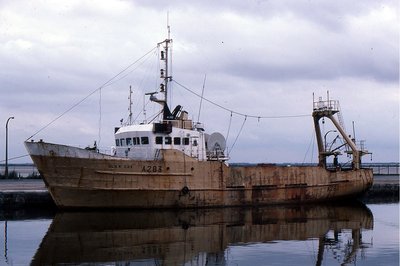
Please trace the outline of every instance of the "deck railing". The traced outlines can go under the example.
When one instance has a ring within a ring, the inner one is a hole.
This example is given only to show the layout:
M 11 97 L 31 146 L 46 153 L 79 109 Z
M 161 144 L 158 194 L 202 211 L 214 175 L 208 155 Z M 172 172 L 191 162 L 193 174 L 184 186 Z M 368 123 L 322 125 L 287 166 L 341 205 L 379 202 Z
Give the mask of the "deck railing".
M 337 100 L 328 100 L 326 101 L 320 100 L 313 103 L 313 110 L 316 111 L 322 111 L 326 110 L 335 111 L 339 111 L 340 106 L 339 105 L 339 101 Z

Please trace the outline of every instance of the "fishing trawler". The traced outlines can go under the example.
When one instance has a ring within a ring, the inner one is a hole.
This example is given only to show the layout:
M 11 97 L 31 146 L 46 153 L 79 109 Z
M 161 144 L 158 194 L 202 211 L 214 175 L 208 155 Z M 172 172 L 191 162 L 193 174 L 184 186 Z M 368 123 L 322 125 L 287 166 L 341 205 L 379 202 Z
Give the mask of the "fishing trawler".
M 129 123 L 115 129 L 115 145 L 111 154 L 102 153 L 95 149 L 87 149 L 32 140 L 26 140 L 25 145 L 32 159 L 36 165 L 56 205 L 61 208 L 180 208 L 276 204 L 324 201 L 346 197 L 352 197 L 364 192 L 372 185 L 373 179 L 372 169 L 362 169 L 361 157 L 369 152 L 358 147 L 353 139 L 349 137 L 334 115 L 339 113 L 338 101 L 327 99 L 314 101 L 312 115 L 314 122 L 319 153 L 318 166 L 281 166 L 273 164 L 263 164 L 244 166 L 231 166 L 227 163 L 229 159 L 225 151 L 226 143 L 224 136 L 218 132 L 207 134 L 202 124 L 189 119 L 188 113 L 179 105 L 171 111 L 168 102 L 168 86 L 172 79 L 168 70 L 170 37 L 157 45 L 161 48 L 160 59 L 165 67 L 161 71 L 161 83 L 158 92 L 146 93 L 151 101 L 161 106 L 160 119 L 149 123 L 133 124 Z M 347 147 L 347 154 L 352 157 L 351 167 L 343 168 L 336 158 L 342 153 L 337 149 L 328 149 L 320 128 L 320 121 L 323 117 L 331 120 L 344 142 L 341 147 Z M 327 159 L 330 155 L 334 157 L 333 164 L 328 164 Z

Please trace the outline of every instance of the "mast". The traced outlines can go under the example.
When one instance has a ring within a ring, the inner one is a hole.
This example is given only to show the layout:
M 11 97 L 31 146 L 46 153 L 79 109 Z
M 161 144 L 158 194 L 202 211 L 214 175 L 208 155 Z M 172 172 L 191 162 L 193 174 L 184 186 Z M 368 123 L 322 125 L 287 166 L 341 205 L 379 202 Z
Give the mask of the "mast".
M 164 62 L 164 66 L 160 68 L 160 77 L 161 81 L 160 86 L 160 92 L 164 94 L 164 99 L 159 99 L 154 95 L 159 92 L 153 92 L 145 94 L 150 96 L 150 100 L 158 103 L 164 107 L 162 111 L 163 115 L 163 120 L 171 120 L 175 119 L 170 110 L 168 106 L 168 96 L 169 82 L 173 78 L 169 74 L 169 56 L 170 50 L 169 52 L 170 47 L 169 46 L 172 41 L 170 37 L 170 28 L 168 24 L 168 37 L 164 41 L 157 43 L 158 49 L 161 45 L 162 48 L 160 52 L 160 60 Z
M 132 90 L 130 85 L 129 90 L 129 125 L 132 125 Z
M 159 43 L 159 45 L 166 44 L 162 47 L 165 49 L 161 51 L 160 61 L 164 61 L 164 68 L 160 68 L 160 77 L 162 81 L 160 85 L 160 91 L 164 93 L 164 98 L 166 105 L 168 102 L 168 83 L 171 79 L 172 78 L 169 74 L 169 68 L 168 64 L 169 60 L 169 45 L 172 40 L 168 38 L 168 39 L 163 40 L 165 41 Z
M 167 14 L 167 26 L 168 36 L 166 40 L 165 41 L 165 54 L 166 52 L 165 67 L 165 104 L 168 105 L 168 83 L 170 78 L 173 78 L 169 76 L 169 70 L 168 65 L 169 61 L 169 43 L 172 41 L 170 37 L 170 33 L 169 18 L 169 11 Z
M 165 88 L 165 103 L 168 104 L 168 89 L 169 75 L 168 63 L 169 57 L 169 44 L 170 40 L 169 38 L 165 40 L 165 76 L 164 80 Z
M 165 62 L 164 63 L 164 68 L 160 68 L 160 80 L 161 78 L 160 91 L 164 94 L 164 98 L 163 100 L 159 100 L 154 97 L 151 97 L 150 100 L 160 103 L 163 107 L 163 120 L 171 120 L 172 116 L 168 106 L 168 96 L 169 82 L 172 78 L 169 74 L 169 51 L 170 47 L 169 46 L 172 41 L 170 38 L 169 25 L 168 27 L 168 38 L 158 44 L 159 46 L 161 45 L 163 49 L 160 53 L 160 60 Z

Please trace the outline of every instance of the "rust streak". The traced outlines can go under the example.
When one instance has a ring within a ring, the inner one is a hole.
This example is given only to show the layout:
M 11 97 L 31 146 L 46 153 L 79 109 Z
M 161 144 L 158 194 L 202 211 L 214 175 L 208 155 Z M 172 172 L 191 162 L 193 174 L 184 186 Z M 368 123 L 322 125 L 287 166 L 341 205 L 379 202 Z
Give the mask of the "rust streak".
M 150 172 L 151 173 L 145 172 L 133 172 L 107 171 L 95 171 L 96 173 L 103 174 L 109 174 L 126 175 L 130 175 L 149 176 L 192 176 L 192 173 L 168 173 Z

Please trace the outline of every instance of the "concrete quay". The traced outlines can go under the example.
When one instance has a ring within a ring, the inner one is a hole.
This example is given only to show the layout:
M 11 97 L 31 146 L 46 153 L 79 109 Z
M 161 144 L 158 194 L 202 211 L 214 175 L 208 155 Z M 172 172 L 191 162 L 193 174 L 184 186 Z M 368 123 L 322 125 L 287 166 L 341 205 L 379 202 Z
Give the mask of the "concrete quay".
M 39 179 L 10 179 L 6 180 L 2 179 L 4 180 L 0 180 L 0 209 L 10 209 L 35 208 L 54 208 L 56 207 L 49 193 L 44 184 L 43 180 Z
M 375 175 L 374 178 L 374 183 L 372 187 L 366 192 L 360 200 L 365 203 L 392 203 L 399 202 L 399 185 L 400 175 L 383 175 L 385 176 Z
M 0 209 L 20 209 L 33 207 L 34 208 L 55 208 L 55 205 L 45 186 L 44 182 L 40 179 L 16 179 L 14 180 L 0 180 Z M 399 202 L 399 175 L 392 175 L 378 176 L 380 175 L 374 177 L 374 183 L 370 190 L 359 199 L 365 203 L 376 203 L 395 202 Z

